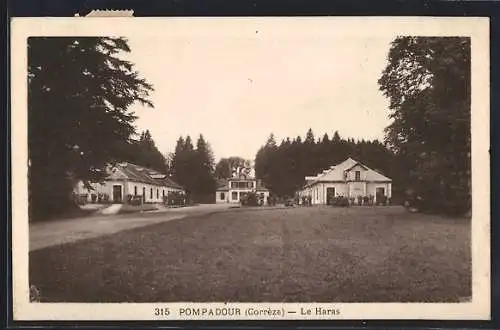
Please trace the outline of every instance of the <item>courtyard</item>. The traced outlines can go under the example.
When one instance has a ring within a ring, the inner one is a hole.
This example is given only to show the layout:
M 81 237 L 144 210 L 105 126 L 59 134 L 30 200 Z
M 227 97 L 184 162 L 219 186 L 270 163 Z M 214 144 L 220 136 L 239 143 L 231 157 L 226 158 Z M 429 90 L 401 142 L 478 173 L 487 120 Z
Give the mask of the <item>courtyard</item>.
M 30 252 L 29 265 L 30 283 L 39 289 L 42 302 L 177 302 L 182 301 L 205 302 L 221 301 L 228 302 L 455 302 L 467 300 L 471 295 L 471 232 L 469 219 L 407 213 L 402 207 L 359 207 L 343 208 L 321 207 L 296 207 L 268 209 L 252 208 L 229 209 L 203 214 L 193 214 L 166 222 L 159 221 L 146 226 L 134 228 L 102 236 L 42 248 Z M 166 217 L 159 213 L 148 217 Z

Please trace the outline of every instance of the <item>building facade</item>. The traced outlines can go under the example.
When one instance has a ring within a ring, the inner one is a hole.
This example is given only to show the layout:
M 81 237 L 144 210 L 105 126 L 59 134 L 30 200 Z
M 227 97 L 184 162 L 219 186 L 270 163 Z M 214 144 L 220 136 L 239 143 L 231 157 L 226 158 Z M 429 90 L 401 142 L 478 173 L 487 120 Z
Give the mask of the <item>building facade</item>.
M 74 190 L 77 195 L 81 196 L 89 202 L 92 201 L 92 195 L 99 196 L 107 196 L 110 202 L 117 203 L 127 202 L 128 196 L 141 196 L 144 203 L 161 203 L 170 192 L 175 192 L 184 193 L 184 189 L 165 174 L 144 167 L 129 163 L 119 163 L 106 169 L 108 175 L 103 183 L 92 183 L 90 187 L 86 187 L 83 182 L 78 182 Z
M 330 205 L 332 202 L 332 198 L 340 196 L 344 197 L 357 199 L 365 197 L 369 197 L 376 203 L 378 197 L 384 196 L 391 199 L 392 193 L 392 180 L 382 174 L 351 158 L 349 158 L 342 163 L 333 166 L 314 176 L 305 177 L 306 183 L 298 193 L 299 197 L 309 197 L 312 204 L 323 204 Z
M 263 200 L 264 204 L 267 204 L 267 200 L 269 196 L 269 190 L 263 186 L 261 180 L 253 178 L 249 178 L 242 176 L 224 180 L 216 190 L 216 203 L 232 203 L 236 204 L 241 202 L 241 197 L 249 193 L 255 193 Z

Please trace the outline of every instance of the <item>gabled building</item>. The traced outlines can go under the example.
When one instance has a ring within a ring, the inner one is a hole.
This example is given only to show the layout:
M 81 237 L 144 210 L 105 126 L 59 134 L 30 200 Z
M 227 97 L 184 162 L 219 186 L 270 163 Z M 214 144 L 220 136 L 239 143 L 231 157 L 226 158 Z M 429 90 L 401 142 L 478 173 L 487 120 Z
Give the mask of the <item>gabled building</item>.
M 216 190 L 216 203 L 240 203 L 242 196 L 251 192 L 255 193 L 263 200 L 264 204 L 267 204 L 267 198 L 269 195 L 269 190 L 262 184 L 261 180 L 244 176 L 240 176 L 222 180 L 219 182 L 219 186 Z
M 305 184 L 302 189 L 298 193 L 300 197 L 311 197 L 311 204 L 326 204 L 330 205 L 333 197 L 341 196 L 349 198 L 368 197 L 372 197 L 376 203 L 378 196 L 384 196 L 391 199 L 392 189 L 392 180 L 382 174 L 351 158 L 349 158 L 339 164 L 331 166 L 315 176 L 309 176 L 305 177 Z
M 116 203 L 126 202 L 128 195 L 137 196 L 141 196 L 144 202 L 149 203 L 160 203 L 169 192 L 179 192 L 184 193 L 184 189 L 165 174 L 145 167 L 136 165 L 131 163 L 123 162 L 107 168 L 107 177 L 103 183 L 90 184 L 92 189 L 88 189 L 81 181 L 76 185 L 74 192 L 81 196 L 86 194 L 89 202 L 92 198 L 92 194 L 97 195 L 107 195 L 110 201 Z

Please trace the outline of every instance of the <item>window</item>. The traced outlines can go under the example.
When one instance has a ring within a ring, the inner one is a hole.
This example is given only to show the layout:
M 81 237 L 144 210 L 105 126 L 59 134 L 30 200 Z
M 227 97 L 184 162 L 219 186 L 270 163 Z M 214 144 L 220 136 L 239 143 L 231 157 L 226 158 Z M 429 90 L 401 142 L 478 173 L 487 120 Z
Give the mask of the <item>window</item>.
M 254 183 L 251 181 L 235 181 L 231 182 L 231 188 L 236 189 L 250 189 L 254 188 Z
M 134 186 L 134 196 L 137 196 L 137 186 Z
M 165 197 L 165 190 L 162 191 L 162 196 Z
M 159 189 L 157 189 L 156 194 L 156 198 L 159 199 Z
M 226 193 L 222 192 L 220 194 L 220 200 L 225 200 L 225 194 Z
M 153 188 L 150 188 L 150 199 L 153 199 Z
M 232 192 L 232 200 L 238 200 L 238 192 Z
M 360 171 L 355 171 L 355 179 L 356 181 L 360 181 L 361 180 L 360 177 Z

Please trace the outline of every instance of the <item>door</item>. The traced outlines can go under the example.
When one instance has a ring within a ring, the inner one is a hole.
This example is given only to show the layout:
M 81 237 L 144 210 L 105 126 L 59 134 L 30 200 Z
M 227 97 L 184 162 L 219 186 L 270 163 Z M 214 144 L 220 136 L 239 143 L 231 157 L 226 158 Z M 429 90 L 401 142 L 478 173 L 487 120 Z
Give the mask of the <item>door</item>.
M 113 200 L 114 202 L 121 203 L 122 201 L 122 186 L 120 185 L 113 185 Z
M 333 204 L 333 200 L 335 196 L 335 188 L 333 187 L 328 187 L 326 191 L 327 195 L 327 205 L 331 205 Z
M 385 203 L 385 188 L 383 187 L 378 187 L 380 188 L 376 188 L 376 198 L 375 200 L 377 204 L 380 203 Z

